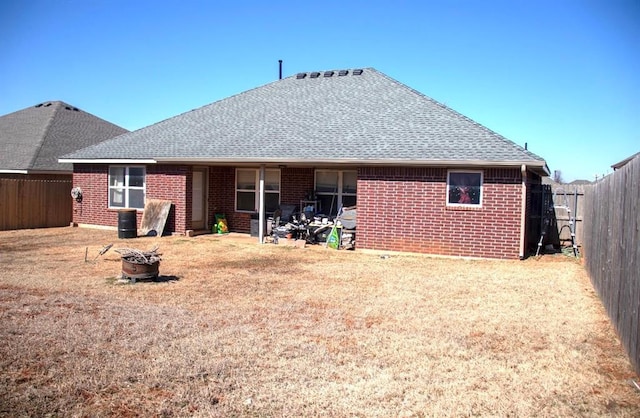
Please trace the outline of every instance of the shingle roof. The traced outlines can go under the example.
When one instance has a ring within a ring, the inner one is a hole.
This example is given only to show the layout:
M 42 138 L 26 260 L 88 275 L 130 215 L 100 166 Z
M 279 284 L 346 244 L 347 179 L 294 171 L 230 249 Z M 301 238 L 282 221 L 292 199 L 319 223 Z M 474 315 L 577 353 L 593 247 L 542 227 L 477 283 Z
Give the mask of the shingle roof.
M 612 165 L 611 167 L 615 170 L 617 170 L 621 168 L 627 164 L 632 160 L 640 156 L 640 152 L 638 152 L 634 154 L 617 163 Z
M 53 101 L 44 103 L 8 114 L 0 117 L 0 170 L 55 171 L 72 171 L 72 164 L 62 164 L 57 161 L 60 156 L 114 137 L 129 131 L 60 101 Z
M 365 68 L 359 76 L 354 70 L 335 72 L 330 76 L 323 72 L 294 75 L 213 103 L 65 156 L 69 160 L 113 159 L 198 160 L 213 162 L 288 162 L 311 163 L 320 161 L 400 164 L 477 161 L 512 163 L 527 163 L 541 167 L 547 166 L 543 159 L 466 117 L 372 68 Z

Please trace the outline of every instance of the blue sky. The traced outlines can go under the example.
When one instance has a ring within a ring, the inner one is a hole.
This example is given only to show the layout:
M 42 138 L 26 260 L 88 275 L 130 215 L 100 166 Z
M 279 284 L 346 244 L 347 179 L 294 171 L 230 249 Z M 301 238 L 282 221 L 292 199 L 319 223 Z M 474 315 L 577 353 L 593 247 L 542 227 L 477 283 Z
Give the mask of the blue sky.
M 130 130 L 134 130 L 240 92 L 274 81 L 278 76 L 278 60 L 282 58 L 284 77 L 303 71 L 372 67 L 452 108 L 545 158 L 551 170 L 560 170 L 565 182 L 610 173 L 610 166 L 640 150 L 640 0 L 474 1 L 470 0 L 402 1 L 185 1 L 58 0 L 54 1 L 7 0 L 0 2 L 0 116 L 47 100 L 61 100 Z

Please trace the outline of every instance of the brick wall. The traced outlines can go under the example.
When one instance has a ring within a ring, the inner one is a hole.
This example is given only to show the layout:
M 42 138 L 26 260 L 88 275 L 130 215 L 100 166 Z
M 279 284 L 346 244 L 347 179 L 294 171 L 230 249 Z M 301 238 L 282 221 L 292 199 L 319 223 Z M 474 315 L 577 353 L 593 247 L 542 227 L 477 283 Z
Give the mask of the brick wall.
M 209 222 L 211 226 L 215 220 L 215 213 L 223 213 L 227 220 L 230 231 L 235 232 L 249 233 L 251 224 L 251 214 L 235 212 L 235 167 L 209 167 Z M 281 194 L 280 198 L 281 204 L 294 204 L 298 206 L 301 200 L 303 200 L 308 192 L 314 189 L 314 168 L 281 168 Z
M 357 248 L 415 252 L 459 256 L 469 256 L 514 259 L 519 257 L 520 246 L 521 174 L 519 169 L 484 169 L 483 203 L 481 208 L 459 208 L 446 206 L 446 168 L 367 167 L 358 169 L 358 191 Z M 167 199 L 174 203 L 166 227 L 165 232 L 183 232 L 190 228 L 191 202 L 191 166 L 158 165 L 147 167 L 147 198 Z M 74 202 L 73 222 L 117 227 L 117 210 L 108 210 L 108 165 L 76 165 L 72 186 L 83 188 L 83 203 Z M 249 233 L 251 214 L 235 212 L 235 167 L 209 167 L 208 216 L 210 228 L 215 220 L 215 213 L 225 213 L 230 231 Z M 297 205 L 314 186 L 314 168 L 283 168 L 281 174 L 281 203 Z M 142 211 L 138 211 L 138 224 L 142 218 Z
M 315 189 L 315 170 L 312 168 L 285 168 L 281 170 L 281 204 L 294 204 L 299 207 L 301 200 L 305 200 L 307 194 Z
M 73 223 L 118 227 L 118 209 L 108 209 L 108 165 L 98 165 L 76 164 L 74 168 L 73 181 L 73 187 L 80 187 L 83 192 L 82 202 L 73 202 Z M 187 228 L 187 197 L 187 184 L 190 173 L 190 167 L 186 166 L 160 165 L 156 166 L 147 166 L 146 177 L 146 198 L 170 200 L 174 202 L 165 226 L 165 233 L 184 232 Z M 138 228 L 142 219 L 143 211 L 139 209 L 137 217 Z
M 83 196 L 82 201 L 73 203 L 73 223 L 110 226 L 117 227 L 117 212 L 108 210 L 108 165 L 96 165 L 74 164 L 73 187 L 81 187 Z
M 172 201 L 172 207 L 165 226 L 165 233 L 170 233 L 175 232 L 182 233 L 191 227 L 190 221 L 191 215 L 191 196 L 192 192 L 191 187 L 192 172 L 190 166 L 160 165 L 152 165 L 147 166 L 146 177 L 146 198 L 168 200 Z M 142 213 L 139 213 L 138 222 L 142 217 Z
M 447 170 L 443 168 L 359 168 L 358 181 L 357 248 L 414 252 L 458 256 L 468 256 L 513 259 L 519 257 L 520 244 L 521 176 L 519 169 L 484 169 L 483 199 L 481 208 L 446 207 L 447 192 L 446 183 Z
M 249 217 L 247 215 L 246 226 L 238 217 L 234 216 L 235 200 L 235 168 L 231 167 L 209 167 L 209 195 L 208 199 L 209 203 L 209 227 L 211 228 L 215 220 L 215 214 L 217 213 L 225 215 L 229 229 L 234 232 L 248 232 L 250 229 Z

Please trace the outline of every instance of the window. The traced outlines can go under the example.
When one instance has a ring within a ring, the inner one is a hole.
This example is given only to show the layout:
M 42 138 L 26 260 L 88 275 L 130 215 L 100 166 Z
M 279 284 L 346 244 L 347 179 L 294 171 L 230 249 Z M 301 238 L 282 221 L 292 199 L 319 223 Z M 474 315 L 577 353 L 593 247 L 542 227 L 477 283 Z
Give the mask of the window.
M 257 212 L 259 205 L 259 169 L 236 169 L 236 211 L 245 212 Z M 279 208 L 280 202 L 280 170 L 276 169 L 267 169 L 265 172 L 265 212 L 273 212 Z
M 319 201 L 322 212 L 330 216 L 335 216 L 339 208 L 352 206 L 356 205 L 357 171 L 318 170 L 316 172 L 316 182 L 315 186 L 316 196 Z
M 111 166 L 109 169 L 109 208 L 127 208 L 144 209 L 145 197 L 145 182 L 146 172 L 145 167 L 139 166 Z
M 480 206 L 482 202 L 482 195 L 483 173 L 480 171 L 449 171 L 447 182 L 448 195 L 447 206 Z

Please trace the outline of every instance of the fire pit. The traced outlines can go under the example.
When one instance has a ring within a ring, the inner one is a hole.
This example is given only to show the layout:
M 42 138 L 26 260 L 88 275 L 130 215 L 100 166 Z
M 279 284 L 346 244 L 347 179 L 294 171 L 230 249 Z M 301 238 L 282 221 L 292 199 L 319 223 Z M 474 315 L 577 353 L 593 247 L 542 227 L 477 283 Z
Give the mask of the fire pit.
M 155 248 L 150 251 L 144 252 L 139 250 L 128 248 L 114 250 L 121 254 L 122 262 L 122 278 L 125 279 L 127 278 L 134 282 L 141 279 L 157 279 L 159 272 L 160 255 Z

